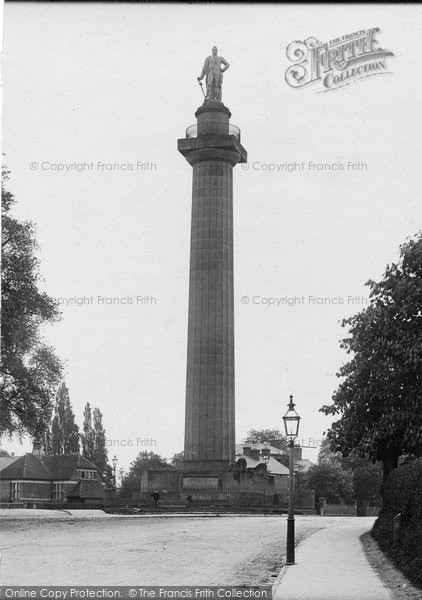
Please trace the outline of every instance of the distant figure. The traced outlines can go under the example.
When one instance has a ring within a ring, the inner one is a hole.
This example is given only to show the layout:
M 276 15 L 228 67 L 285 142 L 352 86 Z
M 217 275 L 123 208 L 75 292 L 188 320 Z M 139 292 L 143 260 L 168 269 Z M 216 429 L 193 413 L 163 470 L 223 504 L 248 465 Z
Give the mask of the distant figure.
M 191 504 L 192 500 L 192 495 L 189 494 L 186 498 L 187 506 L 189 508 Z
M 154 491 L 151 495 L 151 496 L 153 499 L 154 503 L 154 507 L 157 508 L 158 508 L 160 497 L 160 493 L 159 495 L 158 489 L 154 489 Z
M 206 76 L 207 93 L 205 99 L 206 100 L 213 100 L 221 102 L 222 94 L 222 88 L 223 74 L 230 66 L 228 62 L 222 57 L 217 55 L 218 51 L 216 45 L 212 49 L 212 54 L 206 58 L 201 74 L 197 79 L 200 81 Z M 221 66 L 223 63 L 224 67 Z

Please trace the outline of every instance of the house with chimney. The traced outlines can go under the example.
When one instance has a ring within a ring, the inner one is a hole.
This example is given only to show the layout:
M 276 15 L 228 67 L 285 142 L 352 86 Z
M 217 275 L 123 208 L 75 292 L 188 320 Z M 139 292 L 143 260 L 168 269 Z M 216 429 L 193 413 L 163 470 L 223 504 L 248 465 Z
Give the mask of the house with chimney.
M 51 504 L 95 505 L 104 504 L 104 492 L 105 486 L 103 478 L 94 464 L 79 454 L 55 455 L 46 455 L 41 453 L 41 445 L 35 441 L 32 453 L 28 453 L 22 456 L 0 456 L 0 504 L 12 504 L 28 506 Z
M 240 471 L 245 481 L 264 479 L 268 488 L 272 489 L 277 504 L 287 505 L 289 485 L 289 469 L 286 465 L 289 456 L 282 439 L 279 445 L 264 443 L 255 443 L 247 442 L 236 445 L 236 470 Z M 300 487 L 295 489 L 295 508 L 302 514 L 315 514 L 315 491 L 310 489 Z M 306 472 L 313 463 L 307 459 L 302 458 L 302 447 L 294 446 L 293 456 L 296 472 Z
M 260 475 L 268 479 L 268 484 L 276 494 L 283 498 L 287 497 L 289 469 L 278 461 L 275 457 L 282 451 L 264 444 L 256 444 L 250 445 L 236 444 L 236 465 L 237 469 L 242 470 L 250 479 L 259 479 Z
M 288 464 L 289 454 L 287 448 L 285 448 L 285 440 L 281 440 L 278 444 L 275 439 L 271 444 L 267 443 L 258 443 L 246 442 L 236 445 L 236 454 L 238 459 L 242 454 L 255 456 L 268 454 L 272 458 L 286 465 Z M 301 446 L 295 445 L 293 449 L 293 454 L 295 466 L 295 470 L 305 473 L 314 463 L 308 459 L 303 458 L 303 450 Z

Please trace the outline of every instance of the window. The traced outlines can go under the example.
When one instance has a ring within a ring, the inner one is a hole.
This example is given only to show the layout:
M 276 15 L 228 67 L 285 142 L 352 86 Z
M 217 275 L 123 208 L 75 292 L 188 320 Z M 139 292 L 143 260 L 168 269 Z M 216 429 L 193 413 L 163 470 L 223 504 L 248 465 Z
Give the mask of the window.
M 53 493 L 53 499 L 56 500 L 64 500 L 65 498 L 65 494 L 64 483 L 60 482 L 54 482 Z
M 97 472 L 92 470 L 80 470 L 79 469 L 78 474 L 81 479 L 96 479 L 97 477 Z
M 12 500 L 20 499 L 21 498 L 22 486 L 22 482 L 17 482 L 13 481 L 12 484 Z

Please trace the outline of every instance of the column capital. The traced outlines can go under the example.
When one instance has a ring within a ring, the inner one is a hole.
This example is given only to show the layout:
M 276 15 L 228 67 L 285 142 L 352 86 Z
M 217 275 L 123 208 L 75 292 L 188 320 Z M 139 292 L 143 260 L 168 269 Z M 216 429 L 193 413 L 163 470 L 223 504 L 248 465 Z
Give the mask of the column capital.
M 236 153 L 238 157 L 233 164 L 234 166 L 237 162 L 242 163 L 247 163 L 247 152 L 234 135 L 209 134 L 194 138 L 183 138 L 178 140 L 178 150 L 186 159 L 191 164 L 193 164 L 188 157 L 191 154 L 195 151 L 202 150 L 209 150 L 215 152 L 216 156 L 215 160 L 227 160 L 231 163 L 233 159 L 227 158 L 228 159 L 223 158 L 223 153 L 218 156 L 218 151 L 227 151 L 231 154 Z M 212 158 L 205 158 L 202 160 L 212 160 Z
M 240 161 L 240 155 L 238 152 L 230 150 L 218 148 L 201 148 L 199 149 L 193 150 L 185 155 L 187 162 L 192 166 L 201 161 L 220 161 L 228 163 L 232 166 L 234 166 Z

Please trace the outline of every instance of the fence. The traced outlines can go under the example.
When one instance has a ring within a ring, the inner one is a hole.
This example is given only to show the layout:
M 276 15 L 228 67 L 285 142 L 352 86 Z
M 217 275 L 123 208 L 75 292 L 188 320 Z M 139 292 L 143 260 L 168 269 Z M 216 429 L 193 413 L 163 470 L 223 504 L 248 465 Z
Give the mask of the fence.
M 341 504 L 326 504 L 322 507 L 320 504 L 320 515 L 323 516 L 378 516 L 379 508 L 375 507 L 365 507 L 365 510 L 359 512 L 357 509 L 357 503 L 351 505 Z
M 187 504 L 187 498 L 190 497 L 190 504 L 193 506 L 207 506 L 211 505 L 230 506 L 271 506 L 280 502 L 280 498 L 275 494 L 267 490 L 247 489 L 234 490 L 230 489 L 220 489 L 214 488 L 185 488 L 180 492 L 160 490 L 160 505 L 174 505 Z M 153 489 L 133 495 L 141 505 L 152 506 L 154 503 L 152 496 Z
M 401 526 L 401 513 L 399 513 L 393 518 L 392 522 L 393 536 L 393 544 L 396 544 L 398 536 Z
M 339 504 L 326 504 L 320 509 L 320 515 L 323 516 L 356 516 L 356 505 L 352 504 L 353 505 Z M 322 508 L 322 515 L 321 513 Z
M 221 488 L 212 487 L 199 489 L 186 487 L 180 492 L 174 491 L 159 490 L 160 496 L 159 506 L 184 505 L 188 504 L 187 498 L 190 497 L 190 505 L 196 507 L 214 506 L 227 507 L 269 507 L 287 510 L 288 498 L 272 491 L 267 487 L 258 488 L 257 486 L 229 486 Z M 296 490 L 295 497 L 295 510 L 314 513 L 314 490 Z M 140 506 L 154 506 L 154 501 L 152 497 L 153 488 L 133 495 Z

